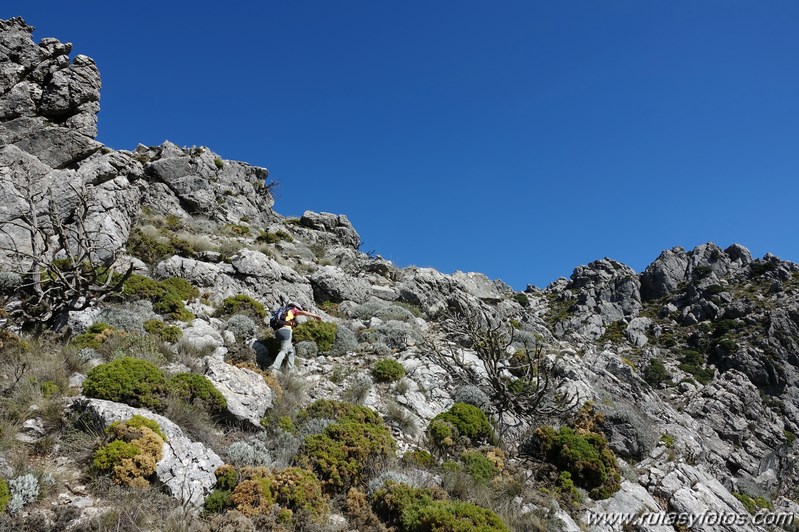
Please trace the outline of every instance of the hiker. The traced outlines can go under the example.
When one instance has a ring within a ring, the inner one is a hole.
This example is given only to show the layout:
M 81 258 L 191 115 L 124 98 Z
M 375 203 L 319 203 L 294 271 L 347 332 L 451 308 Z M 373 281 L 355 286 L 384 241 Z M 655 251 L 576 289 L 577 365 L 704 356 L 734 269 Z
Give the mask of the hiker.
M 279 370 L 285 356 L 288 354 L 288 369 L 294 368 L 295 349 L 292 343 L 292 330 L 297 324 L 296 318 L 300 316 L 305 316 L 310 317 L 318 321 L 323 320 L 320 316 L 303 310 L 301 306 L 295 302 L 289 302 L 287 305 L 276 312 L 276 316 L 270 322 L 276 332 L 276 336 L 281 342 L 281 348 L 274 362 L 269 368 L 273 372 Z

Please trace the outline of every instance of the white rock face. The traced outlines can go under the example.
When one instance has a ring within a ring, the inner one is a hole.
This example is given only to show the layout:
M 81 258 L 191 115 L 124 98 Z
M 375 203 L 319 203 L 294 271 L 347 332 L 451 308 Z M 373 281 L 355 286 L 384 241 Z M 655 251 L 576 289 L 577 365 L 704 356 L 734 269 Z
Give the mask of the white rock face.
M 248 422 L 257 428 L 261 428 L 260 422 L 266 413 L 274 404 L 275 394 L 259 374 L 247 369 L 236 367 L 210 356 L 203 359 L 205 370 L 205 375 L 226 399 L 229 413 L 237 419 Z

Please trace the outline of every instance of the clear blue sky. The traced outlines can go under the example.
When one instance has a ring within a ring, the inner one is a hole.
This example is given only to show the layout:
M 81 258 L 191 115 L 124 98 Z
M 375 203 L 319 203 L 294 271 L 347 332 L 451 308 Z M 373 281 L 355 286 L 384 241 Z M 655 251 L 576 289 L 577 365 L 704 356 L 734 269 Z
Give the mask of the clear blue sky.
M 793 0 L 431 1 L 392 2 L 376 0 L 227 2 L 192 1 L 129 2 L 5 0 L 0 8 L 0 17 L 22 16 L 36 28 L 34 38 L 56 37 L 97 60 L 103 80 L 99 140 L 118 150 L 169 140 L 183 146 L 205 145 L 224 157 L 267 167 L 279 186 L 275 210 L 284 215 L 300 215 L 305 209 L 346 214 L 363 238 L 363 251 L 373 251 L 400 265 L 430 266 L 444 272 L 479 271 L 521 290 L 528 284 L 542 287 L 580 265 L 608 255 L 640 271 L 664 249 L 712 241 L 724 247 L 736 242 L 747 246 L 757 258 L 767 252 L 798 261 L 797 210 L 799 167 L 799 3 Z

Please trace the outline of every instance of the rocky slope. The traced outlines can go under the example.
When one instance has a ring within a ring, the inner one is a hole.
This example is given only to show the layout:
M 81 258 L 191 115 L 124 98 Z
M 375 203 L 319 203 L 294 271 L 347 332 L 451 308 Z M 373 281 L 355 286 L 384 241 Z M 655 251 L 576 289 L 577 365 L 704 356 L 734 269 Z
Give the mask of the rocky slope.
M 299 220 L 275 213 L 266 169 L 220 158 L 208 148 L 182 148 L 169 143 L 129 151 L 109 149 L 95 140 L 101 81 L 94 61 L 52 38 L 33 43 L 32 28 L 19 18 L 0 22 L 0 215 L 6 345 L 27 334 L 27 324 L 17 318 L 23 297 L 12 275 L 25 272 L 26 258 L 54 233 L 54 220 L 80 227 L 95 243 L 93 257 L 155 280 L 182 278 L 198 290 L 182 302 L 191 317 L 176 320 L 147 301 L 101 301 L 69 314 L 68 326 L 59 334 L 75 337 L 101 321 L 129 334 L 142 333 L 145 320 L 157 318 L 180 330 L 181 339 L 166 341 L 163 369 L 169 373 L 191 371 L 206 376 L 226 398 L 226 421 L 214 436 L 199 434 L 152 410 L 80 395 L 88 370 L 115 357 L 106 346 L 82 350 L 63 392 L 63 424 L 81 412 L 106 425 L 138 413 L 157 421 L 168 438 L 155 474 L 159 487 L 194 516 L 217 482 L 213 471 L 231 460 L 235 442 L 263 445 L 276 457 L 275 432 L 265 431 L 261 420 L 285 409 L 293 386 L 298 409 L 321 397 L 359 402 L 380 413 L 398 442 L 398 454 L 431 446 L 426 430 L 432 419 L 463 398 L 465 384 L 476 385 L 489 401 L 514 382 L 526 382 L 510 359 L 535 343 L 546 361 L 539 369 L 553 375 L 552 399 L 570 397 L 573 410 L 537 420 L 489 403 L 482 406 L 503 433 L 508 473 L 527 479 L 509 504 L 516 530 L 622 530 L 622 524 L 596 523 L 594 517 L 619 512 L 634 514 L 684 512 L 686 516 L 749 514 L 744 504 L 758 502 L 784 512 L 799 513 L 799 444 L 793 444 L 799 429 L 799 266 L 770 255 L 757 260 L 740 244 L 723 249 L 711 243 L 689 250 L 666 250 L 640 274 L 608 257 L 576 268 L 570 279 L 559 279 L 543 290 L 531 287 L 521 294 L 476 272 L 446 275 L 429 268 L 403 268 L 359 250 L 360 237 L 344 215 L 306 212 Z M 0 477 L 18 480 L 38 462 L 52 463 L 53 486 L 4 516 L 3 526 L 48 529 L 102 530 L 98 520 L 115 506 L 111 496 L 92 489 L 87 464 L 65 450 L 70 447 L 38 405 L 3 420 Z M 618 490 L 594 501 L 583 489 L 578 502 L 561 496 L 541 474 L 541 459 L 523 451 L 537 424 L 569 425 L 585 403 L 602 416 L 594 430 L 606 437 L 621 475 Z M 233 365 L 245 359 L 264 367 L 274 357 L 265 323 L 220 312 L 228 297 L 247 296 L 269 308 L 294 299 L 338 326 L 330 347 L 306 340 L 298 344 L 299 366 L 292 375 L 264 379 L 256 366 Z M 488 316 L 489 324 L 478 332 L 489 337 L 507 324 L 515 337 L 502 347 L 495 373 L 480 342 L 466 341 L 451 325 L 458 316 Z M 390 385 L 369 378 L 376 361 L 390 356 L 400 362 L 407 377 Z M 371 529 L 335 506 L 322 530 Z M 2 375 L 5 398 L 17 397 L 20 380 L 6 348 Z M 748 521 L 736 524 L 691 522 L 692 530 L 767 530 L 771 527 Z M 686 530 L 686 523 L 638 526 L 642 530 Z M 195 517 L 196 530 L 224 530 L 223 526 Z M 454 352 L 463 371 L 451 371 L 442 355 Z M 32 233 L 26 223 L 39 219 L 41 231 Z

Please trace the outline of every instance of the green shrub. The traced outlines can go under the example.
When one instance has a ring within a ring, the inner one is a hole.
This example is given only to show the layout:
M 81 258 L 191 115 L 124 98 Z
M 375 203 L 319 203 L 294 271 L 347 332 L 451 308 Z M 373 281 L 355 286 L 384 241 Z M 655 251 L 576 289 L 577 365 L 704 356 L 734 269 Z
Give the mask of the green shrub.
M 749 513 L 753 515 L 763 510 L 773 510 L 773 503 L 762 497 L 752 497 L 746 494 L 737 492 L 732 492 L 733 496 L 741 502 L 747 511 Z
M 158 367 L 151 363 L 143 360 L 129 357 L 123 357 L 104 364 L 99 365 L 89 371 L 86 379 L 83 384 L 83 392 L 86 396 L 118 402 L 122 402 L 135 407 L 159 407 L 161 403 L 160 397 L 166 390 L 166 380 L 164 375 Z
M 474 481 L 478 483 L 484 483 L 496 476 L 499 472 L 495 464 L 479 451 L 464 451 L 461 456 L 461 461 L 464 466 L 465 471 L 469 474 Z
M 368 423 L 378 425 L 382 425 L 382 420 L 380 416 L 376 411 L 364 406 L 333 400 L 319 399 L 298 413 L 297 420 L 302 423 L 310 419 L 332 419 L 338 421 L 351 421 L 359 423 Z
M 788 447 L 792 447 L 797 437 L 796 434 L 791 431 L 786 429 L 785 431 L 784 429 L 784 435 L 785 435 Z
M 212 514 L 220 514 L 234 507 L 231 496 L 232 492 L 231 490 L 221 489 L 214 489 L 207 497 L 204 502 L 202 514 L 205 516 Z
M 75 336 L 70 341 L 70 345 L 74 346 L 77 349 L 90 348 L 95 350 L 100 348 L 105 340 L 108 338 L 110 333 L 114 332 L 114 328 L 107 323 L 99 322 L 91 325 L 85 332 Z
M 469 502 L 450 500 L 436 501 L 420 509 L 417 515 L 417 520 L 406 530 L 415 532 L 432 531 L 465 532 L 511 532 L 507 526 L 497 514 L 488 509 Z
M 132 274 L 124 283 L 122 294 L 128 299 L 146 299 L 155 302 L 162 298 L 167 293 L 167 289 L 158 282 L 148 277 L 136 274 Z
M 309 470 L 297 467 L 289 467 L 284 469 L 273 471 L 272 484 L 272 490 L 277 503 L 293 511 L 301 510 L 310 514 L 315 517 L 325 515 L 329 510 L 326 498 L 323 493 L 321 484 L 318 478 Z
M 151 430 L 165 441 L 169 441 L 167 437 L 162 431 L 159 424 L 155 420 L 139 415 L 134 415 L 131 418 L 124 422 L 116 421 L 110 424 L 106 431 L 108 434 L 116 434 L 118 438 L 120 438 L 123 430 L 137 429 L 145 427 Z
M 250 227 L 244 225 L 236 224 L 228 224 L 224 226 L 224 230 L 234 235 L 239 236 L 244 236 L 250 234 Z
M 132 232 L 127 243 L 127 249 L 130 254 L 140 259 L 148 264 L 153 264 L 162 258 L 174 254 L 174 249 L 168 244 L 156 238 L 145 233 L 140 228 L 135 228 Z
M 671 381 L 671 376 L 663 363 L 660 359 L 652 359 L 648 365 L 644 370 L 642 376 L 645 381 L 653 387 L 657 387 L 662 383 Z
M 518 303 L 523 307 L 529 307 L 530 305 L 529 299 L 527 295 L 523 293 L 519 292 L 521 293 L 515 293 L 512 297 L 512 299 Z
M 620 488 L 620 477 L 613 453 L 608 446 L 605 437 L 596 433 L 584 431 L 577 431 L 568 427 L 563 427 L 556 431 L 553 427 L 546 426 L 537 428 L 534 434 L 534 441 L 546 461 L 556 466 L 560 471 L 568 471 L 576 484 L 590 491 L 589 495 L 596 500 L 606 498 Z
M 705 361 L 704 357 L 700 352 L 693 350 L 684 350 L 679 368 L 695 377 L 698 382 L 705 385 L 713 379 L 715 372 L 713 368 L 704 367 L 705 365 Z
M 483 440 L 487 440 L 493 433 L 491 425 L 485 413 L 478 408 L 472 405 L 464 403 L 455 403 L 450 409 L 437 415 L 432 421 L 439 420 L 448 423 L 457 430 L 460 435 L 465 436 L 474 441 Z
M 235 468 L 230 465 L 226 464 L 216 469 L 215 474 L 217 481 L 215 487 L 218 489 L 232 491 L 238 483 L 238 474 Z
M 183 301 L 180 296 L 172 292 L 167 292 L 164 296 L 153 304 L 153 310 L 158 313 L 170 319 L 185 321 L 191 321 L 195 317 L 191 312 L 186 309 Z
M 328 352 L 332 347 L 336 337 L 337 327 L 336 323 L 317 321 L 308 321 L 297 326 L 293 331 L 293 337 L 297 342 L 306 341 L 312 341 L 316 344 L 320 353 Z
M 202 405 L 213 413 L 218 415 L 224 412 L 227 407 L 227 402 L 224 396 L 217 390 L 209 379 L 202 375 L 191 373 L 178 373 L 171 377 L 168 384 L 171 391 L 187 403 Z
M 115 423 L 108 429 L 117 438 L 101 447 L 95 452 L 92 463 L 95 468 L 102 471 L 112 471 L 114 483 L 134 487 L 145 487 L 149 485 L 149 478 L 155 473 L 157 462 L 163 457 L 163 446 L 165 441 L 159 426 L 154 422 L 140 416 L 135 417 L 123 423 Z M 154 423 L 155 430 L 151 429 Z
M 224 167 L 224 163 L 222 159 L 218 156 L 214 158 L 214 164 L 216 168 L 220 170 Z
M 403 378 L 406 374 L 405 370 L 401 363 L 391 358 L 386 358 L 376 362 L 372 369 L 371 373 L 377 382 L 394 382 Z
M 387 482 L 385 486 L 373 494 L 370 499 L 373 511 L 385 523 L 402 532 L 450 531 L 455 532 L 509 532 L 508 526 L 492 511 L 469 502 L 444 500 L 444 493 L 431 488 L 415 488 L 401 483 Z
M 415 449 L 417 450 L 408 451 L 403 455 L 402 460 L 405 464 L 418 467 L 427 468 L 432 467 L 433 463 L 433 457 L 431 453 L 422 449 Z
M 228 297 L 224 299 L 221 305 L 215 312 L 215 317 L 221 318 L 231 316 L 235 314 L 243 314 L 258 320 L 263 320 L 266 314 L 265 308 L 263 304 L 244 294 L 237 295 Z
M 440 419 L 432 419 L 427 430 L 428 435 L 436 446 L 443 447 L 448 447 L 454 445 L 455 441 L 454 442 L 455 435 L 452 424 Z
M 144 322 L 143 327 L 146 332 L 155 336 L 161 340 L 168 343 L 176 343 L 182 336 L 182 330 L 176 326 L 171 326 L 158 319 L 152 319 Z
M 326 490 L 330 492 L 345 492 L 349 487 L 365 483 L 367 474 L 380 469 L 384 461 L 394 454 L 396 447 L 396 442 L 385 425 L 342 420 L 327 426 L 322 433 L 306 437 L 300 452 L 296 459 L 297 465 L 312 469 L 323 482 Z
M 171 277 L 160 281 L 160 285 L 166 289 L 167 291 L 177 295 L 182 300 L 192 300 L 200 296 L 199 289 L 195 287 L 188 281 L 179 277 Z
M 11 495 L 8 483 L 5 479 L 0 478 L 0 515 L 5 511 L 9 501 L 10 501 Z

